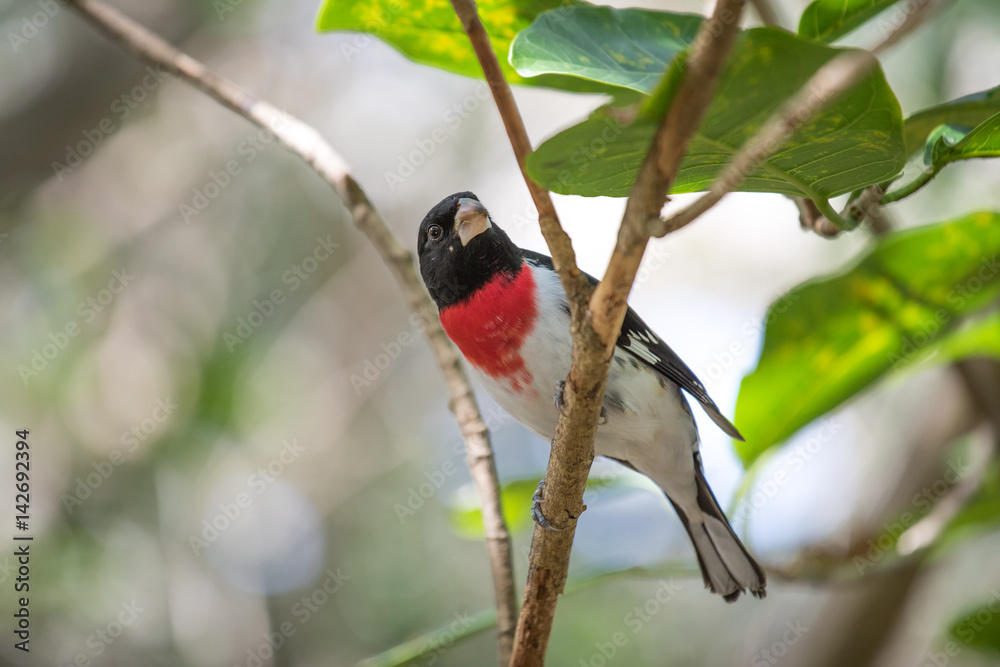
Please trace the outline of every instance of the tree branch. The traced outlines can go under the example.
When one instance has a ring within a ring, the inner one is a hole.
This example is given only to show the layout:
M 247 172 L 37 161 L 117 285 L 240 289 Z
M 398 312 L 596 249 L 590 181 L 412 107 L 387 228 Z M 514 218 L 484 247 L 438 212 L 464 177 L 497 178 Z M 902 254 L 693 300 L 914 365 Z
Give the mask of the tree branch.
M 663 223 L 662 232 L 667 233 L 687 225 L 718 203 L 723 197 L 739 187 L 749 174 L 778 150 L 789 137 L 827 104 L 842 94 L 877 64 L 876 55 L 895 44 L 923 22 L 930 14 L 952 0 L 930 0 L 915 9 L 878 44 L 870 51 L 847 51 L 822 66 L 799 91 L 751 138 L 723 171 L 705 194 L 688 206 L 675 213 Z M 843 221 L 831 211 L 823 211 L 830 222 L 843 228 Z
M 695 39 L 680 86 L 674 100 L 659 126 L 651 148 L 642 165 L 629 197 L 614 251 L 604 276 L 592 297 L 593 325 L 604 346 L 606 358 L 610 360 L 627 308 L 626 301 L 650 236 L 664 236 L 669 230 L 663 229 L 659 214 L 667 200 L 669 188 L 677 173 L 691 138 L 697 130 L 712 99 L 725 62 L 739 32 L 739 25 L 744 7 L 744 0 L 719 0 L 711 17 L 700 28 Z
M 452 0 L 452 5 L 474 49 L 501 116 L 518 164 L 539 216 L 539 224 L 572 307 L 584 304 L 592 289 L 577 266 L 571 240 L 561 226 L 549 192 L 534 182 L 526 172 L 525 161 L 531 150 L 531 144 L 511 89 L 507 82 L 477 11 L 475 0 Z
M 536 528 L 532 540 L 528 579 L 516 635 L 512 665 L 543 665 L 558 597 L 565 585 L 576 521 L 584 509 L 582 498 L 593 457 L 593 443 L 614 346 L 627 308 L 627 297 L 652 230 L 646 222 L 660 211 L 689 141 L 711 100 L 725 60 L 737 34 L 745 0 L 720 0 L 711 18 L 699 29 L 679 92 L 663 121 L 633 189 L 608 271 L 592 294 L 576 267 L 568 237 L 559 225 L 548 193 L 532 181 L 523 168 L 531 144 L 508 86 L 472 0 L 451 0 L 471 42 L 494 95 L 526 183 L 539 210 L 543 232 L 571 303 L 573 346 L 572 364 L 563 395 L 566 410 L 560 415 L 547 468 L 542 510 L 559 532 Z
M 769 26 L 781 26 L 782 22 L 776 9 L 769 0 L 751 0 L 752 4 L 762 23 Z
M 114 9 L 95 0 L 69 0 L 68 4 L 112 39 L 139 57 L 160 66 L 253 123 L 273 133 L 283 146 L 303 159 L 334 189 L 350 212 L 356 225 L 370 240 L 396 279 L 410 309 L 421 316 L 425 333 L 447 385 L 450 403 L 465 442 L 468 461 L 482 507 L 486 538 L 498 614 L 498 637 L 501 655 L 509 654 L 516 612 L 510 535 L 501 512 L 499 484 L 488 430 L 482 418 L 459 356 L 441 328 L 434 306 L 415 271 L 412 254 L 394 236 L 350 172 L 344 160 L 314 128 L 249 93 L 174 47 L 158 36 Z

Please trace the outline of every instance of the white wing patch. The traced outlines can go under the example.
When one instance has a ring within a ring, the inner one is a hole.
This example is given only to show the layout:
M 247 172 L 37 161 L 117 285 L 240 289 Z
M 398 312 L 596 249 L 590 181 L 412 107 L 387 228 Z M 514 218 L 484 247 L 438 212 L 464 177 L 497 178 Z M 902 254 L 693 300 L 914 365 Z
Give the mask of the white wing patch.
M 628 332 L 628 335 L 631 341 L 636 339 L 643 342 L 655 345 L 659 343 L 659 341 L 655 335 L 650 330 L 642 331 L 636 330 Z
M 646 343 L 655 343 L 655 337 L 651 340 L 646 336 L 637 332 L 628 332 L 629 341 L 625 349 L 629 352 L 643 359 L 652 365 L 660 363 L 661 359 L 647 347 Z

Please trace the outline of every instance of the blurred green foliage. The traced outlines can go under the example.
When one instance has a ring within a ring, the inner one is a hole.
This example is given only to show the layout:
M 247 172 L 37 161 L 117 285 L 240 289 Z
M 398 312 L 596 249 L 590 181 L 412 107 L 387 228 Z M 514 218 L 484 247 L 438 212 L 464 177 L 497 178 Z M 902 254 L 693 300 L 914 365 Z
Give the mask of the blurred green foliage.
M 742 381 L 735 419 L 747 440 L 735 446 L 747 466 L 769 448 L 785 440 L 803 426 L 842 404 L 890 371 L 899 371 L 914 363 L 944 363 L 954 358 L 940 353 L 934 343 L 959 334 L 977 345 L 955 347 L 971 356 L 994 353 L 1000 346 L 1000 330 L 994 317 L 969 332 L 958 328 L 965 318 L 992 304 L 1000 293 L 1000 213 L 976 213 L 957 220 L 889 235 L 844 273 L 832 277 L 815 279 L 785 294 L 769 308 L 763 348 L 756 369 Z

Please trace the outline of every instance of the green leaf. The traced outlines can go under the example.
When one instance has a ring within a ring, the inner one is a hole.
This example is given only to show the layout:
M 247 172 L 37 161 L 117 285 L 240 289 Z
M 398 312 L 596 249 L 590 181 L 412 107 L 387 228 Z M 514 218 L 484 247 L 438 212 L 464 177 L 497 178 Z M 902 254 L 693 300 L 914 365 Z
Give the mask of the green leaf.
M 531 515 L 532 497 L 537 488 L 539 479 L 528 479 L 508 482 L 501 487 L 501 500 L 504 517 L 511 532 L 518 532 L 529 526 L 532 522 Z M 484 531 L 481 508 L 474 493 L 459 494 L 448 506 L 450 524 L 454 532 L 465 539 L 482 539 Z
M 580 5 L 543 13 L 526 29 L 516 36 L 511 45 L 511 63 L 520 75 L 530 77 L 545 74 L 563 74 L 631 89 L 648 94 L 653 90 L 676 55 L 690 46 L 703 20 L 702 16 L 631 9 L 618 10 L 608 7 Z
M 917 361 L 939 363 L 954 355 L 972 352 L 988 353 L 998 332 L 960 328 L 964 318 L 992 303 L 1000 292 L 1000 213 L 976 213 L 960 219 L 891 234 L 843 273 L 803 283 L 779 299 L 769 308 L 762 352 L 756 369 L 742 381 L 734 419 L 747 441 L 736 445 L 738 453 L 746 465 L 808 423 L 843 403 L 889 372 L 902 369 Z M 932 355 L 931 345 L 941 341 L 943 354 Z M 947 344 L 949 336 L 960 336 Z
M 929 355 L 942 354 L 943 358 L 937 361 L 952 361 L 974 357 L 993 357 L 1000 358 L 1000 313 L 994 313 L 986 317 L 972 321 L 946 337 L 938 344 L 929 348 Z
M 324 0 L 315 26 L 319 32 L 336 31 L 351 31 L 367 33 L 378 37 L 413 61 L 469 77 L 482 78 L 482 72 L 468 38 L 448 0 L 415 0 L 409 3 L 398 0 Z M 544 77 L 530 81 L 523 80 L 508 63 L 508 53 L 511 41 L 516 34 L 528 26 L 538 14 L 551 9 L 576 4 L 577 0 L 480 0 L 477 4 L 479 13 L 509 83 L 526 83 L 578 90 L 593 90 L 570 77 Z M 345 44 L 342 48 L 348 58 L 363 46 Z
M 910 157 L 900 177 L 892 182 L 882 200 L 882 204 L 889 204 L 914 194 L 928 183 L 946 166 L 954 162 L 968 159 L 1000 157 L 1000 112 L 972 129 L 951 125 L 941 125 L 934 129 L 928 137 L 923 151 Z
M 815 0 L 804 11 L 799 23 L 798 32 L 804 38 L 830 43 L 854 30 L 874 16 L 900 0 Z
M 875 71 L 799 130 L 768 161 L 749 176 L 739 189 L 754 192 L 776 192 L 822 200 L 895 177 L 906 162 L 902 141 L 902 120 L 899 106 L 880 69 Z M 843 50 L 809 42 L 778 29 L 760 28 L 744 32 L 737 42 L 714 99 L 697 134 L 693 139 L 672 189 L 675 193 L 705 190 L 749 138 L 824 64 Z M 598 110 L 587 120 L 545 141 L 527 160 L 529 174 L 543 186 L 558 193 L 591 196 L 627 196 L 655 133 L 659 109 L 647 104 L 647 112 L 636 118 L 621 116 L 621 112 L 608 106 Z M 606 83 L 623 81 L 621 73 L 609 72 L 600 79 Z
M 967 612 L 958 618 L 953 624 L 950 630 L 950 635 L 961 643 L 979 650 L 989 655 L 995 659 L 1000 658 L 1000 610 L 999 606 L 1000 602 L 994 588 L 993 595 L 988 599 L 983 601 L 978 607 Z
M 917 112 L 906 119 L 904 127 L 904 139 L 908 156 L 922 149 L 932 131 L 942 124 L 969 127 L 975 127 L 1000 111 L 1000 87 L 991 89 L 966 96 Z
M 532 526 L 531 510 L 533 502 L 533 496 L 541 479 L 535 478 L 511 481 L 503 484 L 501 490 L 501 501 L 505 519 L 511 532 L 518 532 Z M 461 537 L 468 539 L 482 539 L 484 534 L 481 509 L 474 491 L 471 487 L 463 487 L 448 504 L 449 520 L 454 531 Z M 638 488 L 647 488 L 641 481 L 637 481 L 636 476 L 627 474 L 608 477 L 589 477 L 586 488 L 588 493 L 613 489 Z

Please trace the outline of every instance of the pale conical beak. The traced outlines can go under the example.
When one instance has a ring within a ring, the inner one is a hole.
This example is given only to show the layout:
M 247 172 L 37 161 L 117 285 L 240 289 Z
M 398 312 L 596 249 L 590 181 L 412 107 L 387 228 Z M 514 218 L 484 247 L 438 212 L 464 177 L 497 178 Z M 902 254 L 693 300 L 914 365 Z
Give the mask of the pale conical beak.
M 487 210 L 483 207 L 481 203 L 471 198 L 461 198 L 455 218 L 455 229 L 464 247 L 474 238 L 492 227 Z

